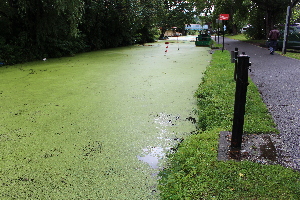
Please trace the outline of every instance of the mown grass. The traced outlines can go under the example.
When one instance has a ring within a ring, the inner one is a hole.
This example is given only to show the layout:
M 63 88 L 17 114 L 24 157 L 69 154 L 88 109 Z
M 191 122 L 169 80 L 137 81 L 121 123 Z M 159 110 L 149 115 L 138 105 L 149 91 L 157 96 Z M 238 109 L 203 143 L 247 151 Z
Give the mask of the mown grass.
M 243 34 L 239 34 L 237 35 L 227 35 L 224 37 L 229 37 L 227 38 L 238 40 L 247 42 L 252 43 L 261 44 L 259 45 L 264 45 L 266 44 L 266 40 L 257 40 L 247 39 L 245 35 Z
M 236 35 L 232 35 L 234 36 L 228 35 L 225 36 L 228 37 L 228 38 L 242 41 L 247 42 L 261 46 L 264 46 L 266 44 L 266 40 L 251 40 L 246 38 L 244 34 L 240 34 Z M 296 59 L 299 59 L 300 61 L 300 50 L 288 49 L 287 50 L 286 54 L 284 54 L 284 56 Z M 277 53 L 282 54 L 282 52 L 281 51 L 277 51 Z
M 291 57 L 289 58 L 299 59 L 300 61 L 300 51 L 298 50 L 293 50 L 289 49 L 291 50 L 287 50 L 286 54 L 283 56 Z
M 217 161 L 217 155 L 219 135 L 220 131 L 230 131 L 232 123 L 235 83 L 233 79 L 233 64 L 229 63 L 230 56 L 228 52 L 215 51 L 211 65 L 206 71 L 202 82 L 198 90 L 195 95 L 198 101 L 199 125 L 199 133 L 191 136 L 183 141 L 180 145 L 176 153 L 169 155 L 169 164 L 164 171 L 160 173 L 161 177 L 159 187 L 162 199 L 300 199 L 300 173 L 277 165 L 264 165 L 247 161 L 235 162 L 237 161 Z M 250 81 L 248 89 L 244 130 L 248 133 L 266 133 L 277 132 L 274 123 L 256 88 L 254 84 Z

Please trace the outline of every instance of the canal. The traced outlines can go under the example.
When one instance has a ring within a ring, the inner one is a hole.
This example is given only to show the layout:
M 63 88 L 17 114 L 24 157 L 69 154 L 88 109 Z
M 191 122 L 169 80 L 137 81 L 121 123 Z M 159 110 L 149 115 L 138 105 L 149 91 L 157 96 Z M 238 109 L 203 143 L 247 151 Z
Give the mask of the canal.
M 208 47 L 195 47 L 192 37 L 179 37 L 167 44 L 163 41 L 150 44 L 103 50 L 56 59 L 49 59 L 0 68 L 0 117 L 1 121 L 0 134 L 0 199 L 159 199 L 159 192 L 156 187 L 158 178 L 157 174 L 166 161 L 165 156 L 175 144 L 197 129 L 194 124 L 196 103 L 193 95 L 211 58 Z

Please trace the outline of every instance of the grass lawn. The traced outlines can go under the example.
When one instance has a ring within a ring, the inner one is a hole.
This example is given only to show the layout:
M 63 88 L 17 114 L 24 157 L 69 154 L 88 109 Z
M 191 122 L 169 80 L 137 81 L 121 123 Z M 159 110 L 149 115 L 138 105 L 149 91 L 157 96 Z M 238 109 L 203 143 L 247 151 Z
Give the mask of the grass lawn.
M 230 35 L 225 35 L 225 37 L 232 39 L 243 41 L 251 43 L 255 43 L 257 44 L 264 45 L 266 44 L 266 40 L 255 40 L 247 39 L 244 34 L 239 34 L 237 35 L 232 35 L 234 36 Z
M 235 83 L 233 79 L 233 74 L 234 66 L 230 62 L 230 55 L 228 51 L 215 51 L 211 65 L 207 69 L 198 90 L 195 95 L 198 102 L 198 111 L 199 117 L 198 124 L 199 130 L 198 134 L 193 135 L 183 141 L 178 147 L 177 152 L 169 155 L 169 162 L 164 171 L 161 172 L 160 187 L 161 195 L 162 199 L 300 199 L 300 173 L 283 167 L 279 165 L 264 165 L 248 161 L 221 161 L 217 160 L 218 143 L 220 131 L 231 131 L 233 111 Z M 244 131 L 250 134 L 279 132 L 275 129 L 275 125 L 265 105 L 262 101 L 256 87 L 251 81 L 248 89 Z

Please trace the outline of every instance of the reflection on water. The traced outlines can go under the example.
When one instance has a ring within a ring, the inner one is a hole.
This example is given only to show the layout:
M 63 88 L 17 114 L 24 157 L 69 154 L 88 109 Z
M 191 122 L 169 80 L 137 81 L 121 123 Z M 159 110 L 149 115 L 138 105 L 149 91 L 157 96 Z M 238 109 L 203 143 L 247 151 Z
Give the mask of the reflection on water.
M 170 128 L 175 126 L 180 122 L 181 118 L 179 115 L 174 115 L 162 113 L 161 113 L 154 116 L 154 122 L 156 125 L 156 129 L 158 129 L 158 134 L 160 135 L 156 138 L 160 140 L 160 146 L 154 147 L 148 147 L 143 149 L 143 155 L 137 157 L 139 160 L 149 164 L 150 167 L 154 169 L 158 169 L 159 168 L 159 164 L 160 162 L 170 150 L 173 147 L 180 141 L 176 136 L 175 134 Z M 185 124 L 181 124 L 182 127 Z
M 139 160 L 145 162 L 150 165 L 151 168 L 156 169 L 159 167 L 159 160 L 165 155 L 164 150 L 164 148 L 160 147 L 152 147 L 148 149 L 148 148 L 143 149 L 143 150 L 145 154 L 144 156 L 137 156 Z

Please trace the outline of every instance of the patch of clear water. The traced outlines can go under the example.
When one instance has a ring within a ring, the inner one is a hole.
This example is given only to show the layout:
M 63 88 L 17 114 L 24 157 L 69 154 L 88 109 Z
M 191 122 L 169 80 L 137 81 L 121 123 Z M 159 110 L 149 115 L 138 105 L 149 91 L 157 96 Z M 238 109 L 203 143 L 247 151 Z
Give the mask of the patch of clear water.
M 159 160 L 163 158 L 165 154 L 164 152 L 164 148 L 160 147 L 150 147 L 152 148 L 147 148 L 143 149 L 143 150 L 145 154 L 144 156 L 137 156 L 139 160 L 144 162 L 148 164 L 149 164 L 150 167 L 154 169 L 158 169 L 159 167 Z
M 145 148 L 143 150 L 143 155 L 137 157 L 139 160 L 149 164 L 150 167 L 154 169 L 158 169 L 159 167 L 160 162 L 166 155 L 176 144 L 177 143 L 181 141 L 175 137 L 175 133 L 171 130 L 169 129 L 173 126 L 176 126 L 177 122 L 181 119 L 179 115 L 173 115 L 164 113 L 160 113 L 160 114 L 155 115 L 154 122 L 156 125 L 156 129 L 158 129 L 158 135 L 160 135 L 156 138 L 160 140 L 160 145 L 155 147 L 151 147 Z

